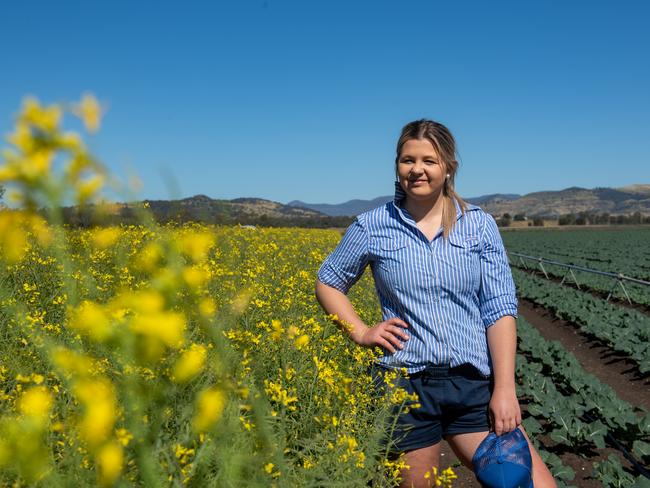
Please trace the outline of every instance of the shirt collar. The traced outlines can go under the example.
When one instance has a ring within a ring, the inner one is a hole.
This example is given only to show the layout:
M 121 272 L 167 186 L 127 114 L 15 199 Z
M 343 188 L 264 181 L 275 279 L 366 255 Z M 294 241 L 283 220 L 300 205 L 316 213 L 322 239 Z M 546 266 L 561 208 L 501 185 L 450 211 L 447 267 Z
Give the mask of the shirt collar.
M 395 190 L 393 203 L 395 207 L 399 210 L 403 209 L 402 205 L 406 197 L 406 193 L 405 192 L 398 181 L 395 181 Z M 453 200 L 456 210 L 456 217 L 458 221 L 462 215 L 462 211 L 458 202 L 455 198 Z M 466 211 L 473 210 L 478 208 L 472 204 L 466 203 Z

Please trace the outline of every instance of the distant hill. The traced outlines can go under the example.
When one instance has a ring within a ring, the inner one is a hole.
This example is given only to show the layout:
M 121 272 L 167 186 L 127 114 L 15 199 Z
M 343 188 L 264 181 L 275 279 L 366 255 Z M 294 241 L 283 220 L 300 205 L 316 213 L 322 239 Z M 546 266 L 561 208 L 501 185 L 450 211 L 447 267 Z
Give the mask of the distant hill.
M 639 211 L 642 215 L 650 215 L 650 185 L 634 185 L 630 187 L 617 188 L 600 188 L 588 189 L 577 187 L 573 187 L 558 191 L 536 192 L 524 195 L 519 198 L 507 201 L 496 199 L 488 199 L 481 204 L 482 208 L 493 215 L 502 215 L 507 212 L 512 215 L 521 214 L 531 217 L 549 217 L 554 218 L 571 213 L 576 214 L 582 212 L 616 215 L 629 215 Z
M 475 205 L 481 206 L 485 203 L 490 201 L 501 202 L 506 202 L 514 200 L 521 198 L 521 195 L 515 194 L 492 194 L 484 196 L 475 197 L 464 199 L 467 201 Z
M 288 203 L 287 205 L 293 207 L 310 209 L 331 216 L 355 216 L 366 211 L 384 204 L 392 200 L 394 196 L 384 196 L 369 200 L 354 199 L 340 204 L 311 204 L 295 200 Z
M 650 184 L 638 184 L 619 188 L 599 188 L 589 189 L 573 187 L 558 191 L 533 192 L 525 195 L 511 194 L 493 194 L 465 199 L 470 203 L 481 206 L 485 210 L 493 215 L 500 216 L 507 212 L 512 215 L 521 214 L 531 217 L 541 217 L 556 218 L 562 215 L 581 212 L 606 213 L 613 215 L 627 215 L 639 212 L 644 215 L 650 215 Z M 393 196 L 385 196 L 370 200 L 353 200 L 339 204 L 313 204 L 297 201 L 289 202 L 289 206 L 315 210 L 331 216 L 355 215 L 379 206 L 388 201 L 392 200 Z
M 297 207 L 310 209 L 332 216 L 354 216 L 382 205 L 393 200 L 393 195 L 389 196 L 384 196 L 369 200 L 354 199 L 340 204 L 312 204 L 296 200 L 290 202 L 286 205 Z M 476 205 L 481 205 L 487 201 L 507 201 L 521 197 L 520 195 L 510 194 L 493 194 L 467 199 L 467 201 Z
M 105 208 L 102 222 L 136 222 L 138 210 L 147 205 L 157 222 L 185 222 L 189 221 L 219 224 L 241 224 L 313 227 L 340 227 L 349 225 L 351 217 L 333 217 L 311 209 L 295 207 L 259 198 L 239 198 L 231 200 L 213 199 L 203 194 L 179 200 L 145 200 L 141 202 L 115 203 Z M 65 220 L 70 224 L 84 226 L 91 225 L 97 221 L 95 208 L 91 205 L 86 211 L 75 207 L 64 207 Z
M 390 201 L 393 197 L 385 196 L 370 200 L 352 200 L 338 205 L 324 204 L 310 204 L 294 200 L 287 205 L 259 198 L 213 199 L 204 195 L 197 195 L 192 197 L 178 200 L 145 200 L 141 202 L 115 203 L 104 208 L 105 219 L 101 222 L 128 223 L 137 222 L 137 209 L 145 205 L 149 207 L 155 219 L 160 222 L 182 222 L 193 221 L 218 224 L 245 224 L 277 226 L 322 227 L 346 227 L 355 215 Z M 556 219 L 563 215 L 585 212 L 596 214 L 608 213 L 612 216 L 628 216 L 638 212 L 644 216 L 650 216 L 650 184 L 639 184 L 620 188 L 601 188 L 589 189 L 573 187 L 558 191 L 533 192 L 522 196 L 513 194 L 495 194 L 466 199 L 499 218 L 508 212 L 511 216 L 522 214 L 528 217 L 541 217 Z M 85 226 L 100 222 L 91 206 L 84 210 L 74 207 L 63 208 L 65 221 L 73 225 Z
M 301 220 L 325 217 L 323 213 L 310 209 L 293 207 L 272 201 L 258 198 L 239 198 L 230 200 L 214 199 L 204 195 L 197 195 L 192 197 L 174 201 L 160 200 L 145 200 L 156 216 L 161 218 L 179 215 L 188 220 L 210 221 L 229 220 L 243 220 L 248 221 L 258 219 L 263 217 L 267 219 L 296 219 Z

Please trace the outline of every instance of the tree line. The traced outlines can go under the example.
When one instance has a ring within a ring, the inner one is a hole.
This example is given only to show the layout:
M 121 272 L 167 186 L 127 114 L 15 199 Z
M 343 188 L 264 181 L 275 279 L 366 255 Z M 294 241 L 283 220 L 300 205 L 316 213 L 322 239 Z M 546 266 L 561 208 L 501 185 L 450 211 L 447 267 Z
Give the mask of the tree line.
M 509 227 L 513 221 L 528 221 L 528 226 L 544 226 L 544 220 L 557 220 L 559 226 L 570 225 L 627 225 L 650 224 L 650 215 L 644 215 L 638 211 L 631 214 L 612 215 L 606 212 L 599 213 L 598 212 L 583 212 L 564 214 L 558 218 L 550 217 L 527 217 L 523 214 L 516 214 L 514 217 L 507 213 L 496 219 L 498 225 L 502 227 Z

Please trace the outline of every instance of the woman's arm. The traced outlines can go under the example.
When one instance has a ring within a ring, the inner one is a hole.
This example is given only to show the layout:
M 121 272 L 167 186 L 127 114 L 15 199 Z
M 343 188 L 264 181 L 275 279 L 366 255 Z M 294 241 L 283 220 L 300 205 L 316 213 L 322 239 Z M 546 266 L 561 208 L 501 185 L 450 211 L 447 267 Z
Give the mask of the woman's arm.
M 402 340 L 408 340 L 408 335 L 402 330 L 409 326 L 399 318 L 391 318 L 372 327 L 368 327 L 360 318 L 354 309 L 348 297 L 340 291 L 317 280 L 316 285 L 316 296 L 323 309 L 329 314 L 338 316 L 337 325 L 347 332 L 351 339 L 357 344 L 368 347 L 381 346 L 393 353 L 403 348 Z
M 494 381 L 494 388 L 490 404 L 493 428 L 497 435 L 514 430 L 521 422 L 521 413 L 518 401 L 516 396 L 515 377 L 516 337 L 516 322 L 513 316 L 504 315 L 487 329 L 487 341 L 492 362 Z

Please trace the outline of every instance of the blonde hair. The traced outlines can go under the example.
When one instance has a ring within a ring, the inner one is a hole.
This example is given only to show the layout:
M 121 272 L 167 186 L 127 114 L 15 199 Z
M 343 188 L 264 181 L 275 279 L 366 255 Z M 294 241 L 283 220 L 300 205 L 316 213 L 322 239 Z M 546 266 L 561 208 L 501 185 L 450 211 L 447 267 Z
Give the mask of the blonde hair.
M 404 125 L 397 143 L 395 165 L 396 174 L 399 159 L 403 146 L 408 140 L 417 139 L 421 140 L 425 139 L 430 142 L 442 160 L 444 172 L 449 175 L 445 180 L 443 188 L 443 212 L 442 217 L 443 235 L 444 239 L 449 235 L 457 219 L 454 200 L 458 201 L 462 214 L 466 212 L 466 203 L 456 192 L 454 188 L 454 180 L 458 165 L 455 139 L 447 127 L 437 122 L 426 119 L 420 119 Z

